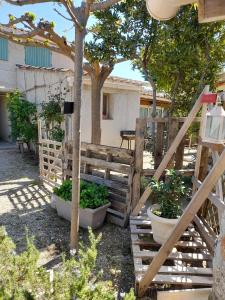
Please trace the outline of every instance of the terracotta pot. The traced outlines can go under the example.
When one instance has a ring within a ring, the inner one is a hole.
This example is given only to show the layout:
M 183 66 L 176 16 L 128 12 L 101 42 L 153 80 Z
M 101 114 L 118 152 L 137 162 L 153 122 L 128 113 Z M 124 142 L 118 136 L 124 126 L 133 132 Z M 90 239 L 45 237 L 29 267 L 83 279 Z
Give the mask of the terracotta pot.
M 87 228 L 90 227 L 93 229 L 99 228 L 103 223 L 106 215 L 107 209 L 111 204 L 109 203 L 105 205 L 95 209 L 93 209 L 85 208 L 87 209 L 79 208 L 79 226 L 83 228 Z M 59 197 L 55 195 L 54 195 L 53 199 L 54 199 L 52 206 L 56 205 L 55 206 L 57 210 L 58 215 L 63 218 L 69 221 L 71 221 L 71 202 L 69 201 L 65 201 Z
M 151 221 L 152 228 L 153 234 L 153 238 L 157 243 L 162 244 L 167 240 L 173 230 L 179 219 L 180 218 L 174 219 L 169 219 L 160 217 L 154 214 L 153 211 L 159 209 L 159 205 L 157 204 L 153 204 L 147 211 L 147 213 Z

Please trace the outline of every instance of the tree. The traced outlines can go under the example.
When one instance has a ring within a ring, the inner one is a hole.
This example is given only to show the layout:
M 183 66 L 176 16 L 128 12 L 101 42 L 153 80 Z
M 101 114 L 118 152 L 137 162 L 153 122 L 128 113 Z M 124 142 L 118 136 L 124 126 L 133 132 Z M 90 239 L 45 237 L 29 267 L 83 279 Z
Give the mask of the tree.
M 146 8 L 146 3 L 142 1 L 136 0 L 127 0 L 126 5 L 123 2 L 117 5 L 121 6 L 120 7 L 120 11 L 123 15 L 124 23 L 124 27 L 123 31 L 129 32 L 129 39 L 132 40 L 137 49 L 135 59 L 133 59 L 133 63 L 134 67 L 139 69 L 142 73 L 145 80 L 149 81 L 152 88 L 153 103 L 152 112 L 153 119 L 156 115 L 156 101 L 157 87 L 154 75 L 149 64 L 150 56 L 156 51 L 158 51 L 157 46 L 159 35 L 159 31 L 161 27 L 161 22 L 158 21 L 151 18 Z M 155 124 L 153 121 L 152 126 L 152 140 L 153 150 L 154 152 L 155 138 Z
M 101 143 L 101 114 L 100 110 L 101 104 L 101 90 L 106 79 L 114 69 L 115 64 L 120 63 L 130 58 L 134 57 L 134 44 L 129 42 L 127 35 L 123 32 L 121 24 L 120 16 L 117 10 L 113 8 L 105 11 L 98 11 L 93 13 L 96 20 L 94 25 L 87 29 L 89 36 L 89 41 L 85 43 L 84 52 L 85 61 L 83 69 L 87 72 L 91 79 L 92 119 L 92 130 L 91 139 L 92 143 L 99 144 Z M 42 20 L 35 26 L 35 14 L 27 13 L 19 19 L 17 19 L 11 15 L 10 17 L 11 23 L 0 25 L 0 35 L 7 36 L 10 40 L 23 45 L 39 46 L 48 48 L 51 50 L 59 52 L 67 56 L 72 59 L 74 59 L 74 51 L 73 49 L 74 43 L 67 41 L 66 37 L 59 36 L 54 30 L 54 22 L 49 22 Z M 21 23 L 30 31 L 29 36 L 23 32 L 12 30 L 12 27 L 20 23 Z M 33 38 L 37 35 L 44 37 L 43 41 Z M 56 10 L 62 17 L 67 18 L 63 15 L 56 9 Z M 72 22 L 72 18 L 67 20 Z
M 165 91 L 172 101 L 171 114 L 178 115 L 187 115 L 192 106 L 193 101 L 200 92 L 205 84 L 209 84 L 212 89 L 214 89 L 218 74 L 222 69 L 224 64 L 225 50 L 224 46 L 225 40 L 225 22 L 198 24 L 198 12 L 192 4 L 181 8 L 176 17 L 169 21 L 164 22 L 150 21 L 152 25 L 150 31 L 155 22 L 154 41 L 149 48 L 143 38 L 140 40 L 141 44 L 141 55 L 134 63 L 141 71 L 145 75 L 147 70 L 151 75 L 154 80 L 157 89 Z M 139 16 L 139 27 L 135 29 L 144 33 L 149 30 L 149 24 Z
M 87 31 L 87 22 L 91 13 L 98 11 L 103 11 L 115 3 L 119 2 L 119 0 L 107 0 L 100 2 L 93 0 L 88 0 L 85 2 L 81 2 L 81 6 L 76 7 L 73 1 L 63 0 L 58 1 L 50 0 L 5 0 L 10 4 L 20 6 L 42 3 L 52 2 L 57 3 L 65 8 L 68 16 L 66 18 L 73 22 L 75 29 L 75 44 L 70 45 L 54 31 L 54 22 L 40 21 L 37 26 L 34 23 L 34 15 L 30 13 L 27 13 L 20 18 L 15 18 L 11 16 L 8 24 L 2 25 L 0 27 L 1 35 L 6 35 L 11 40 L 18 42 L 22 39 L 26 45 L 29 43 L 29 39 L 38 35 L 45 40 L 36 43 L 34 42 L 35 45 L 41 45 L 61 53 L 65 53 L 74 60 L 74 103 L 73 126 L 73 131 L 74 135 L 73 142 L 73 178 L 72 201 L 71 224 L 71 249 L 77 249 L 78 245 L 79 216 L 80 180 L 80 140 L 81 98 L 82 82 L 83 68 L 84 46 L 84 42 Z M 15 33 L 14 26 L 20 23 L 22 23 L 29 32 L 20 31 Z M 50 43 L 51 40 L 54 44 Z
M 135 49 L 133 41 L 130 40 L 129 37 L 123 29 L 121 16 L 118 10 L 118 5 L 114 5 L 113 7 L 103 11 L 98 11 L 94 13 L 96 20 L 96 22 L 89 30 L 92 36 L 91 40 L 85 44 L 85 58 L 89 61 L 85 63 L 84 68 L 90 75 L 92 84 L 92 143 L 100 144 L 101 140 L 101 113 L 100 109 L 101 97 L 101 90 L 106 79 L 113 70 L 115 65 L 135 56 Z

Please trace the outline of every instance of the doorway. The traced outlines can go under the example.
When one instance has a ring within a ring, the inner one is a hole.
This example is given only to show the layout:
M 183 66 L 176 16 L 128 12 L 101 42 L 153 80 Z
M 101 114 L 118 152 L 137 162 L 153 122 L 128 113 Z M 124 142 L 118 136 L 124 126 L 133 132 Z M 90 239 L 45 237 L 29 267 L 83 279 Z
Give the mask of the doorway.
M 0 94 L 0 141 L 7 142 L 11 142 L 11 131 L 9 119 L 9 114 L 7 109 L 6 100 L 6 94 Z

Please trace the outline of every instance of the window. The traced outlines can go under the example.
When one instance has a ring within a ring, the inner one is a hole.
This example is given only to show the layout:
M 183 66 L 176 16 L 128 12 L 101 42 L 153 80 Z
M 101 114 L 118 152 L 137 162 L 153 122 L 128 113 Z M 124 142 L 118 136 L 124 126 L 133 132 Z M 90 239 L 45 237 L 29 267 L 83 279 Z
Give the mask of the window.
M 4 38 L 0 38 L 0 60 L 2 60 L 7 61 L 8 59 L 8 40 Z
M 34 66 L 39 67 L 51 67 L 52 65 L 52 57 L 51 52 L 49 49 L 37 47 L 32 47 L 28 46 L 30 47 L 25 47 L 25 64 Z
M 110 95 L 108 94 L 103 94 L 102 112 L 102 118 L 105 119 L 112 119 L 112 99 L 110 99 Z
M 140 108 L 140 118 L 147 118 L 151 116 L 152 112 L 152 107 L 142 106 Z M 157 107 L 156 110 L 156 117 L 163 117 L 164 109 L 160 107 Z

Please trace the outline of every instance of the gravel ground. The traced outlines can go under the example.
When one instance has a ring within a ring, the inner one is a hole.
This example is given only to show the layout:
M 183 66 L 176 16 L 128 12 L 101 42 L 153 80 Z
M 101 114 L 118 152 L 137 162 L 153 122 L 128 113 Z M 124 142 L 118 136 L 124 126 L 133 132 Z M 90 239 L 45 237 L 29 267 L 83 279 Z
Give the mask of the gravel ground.
M 36 246 L 41 252 L 41 257 L 40 264 L 50 264 L 61 252 L 68 251 L 70 226 L 70 223 L 58 217 L 55 211 L 49 206 L 50 195 L 49 191 L 39 182 L 38 175 L 38 164 L 28 155 L 23 156 L 15 149 L 4 149 L 0 151 L 0 226 L 4 225 L 9 235 L 16 244 L 18 253 L 22 251 L 26 248 L 25 229 L 26 227 L 30 235 L 34 236 L 34 241 Z M 111 280 L 118 291 L 127 291 L 134 285 L 134 276 L 133 263 L 130 245 L 130 235 L 129 230 L 110 224 L 106 224 L 95 233 L 102 233 L 102 239 L 100 243 L 98 251 L 97 268 L 104 271 L 103 279 Z M 86 230 L 80 230 L 80 239 L 87 243 L 88 239 Z

